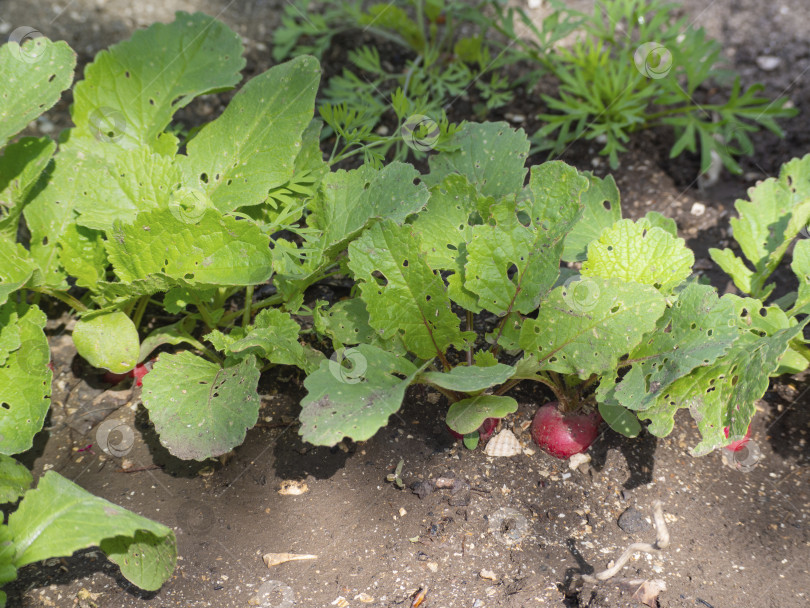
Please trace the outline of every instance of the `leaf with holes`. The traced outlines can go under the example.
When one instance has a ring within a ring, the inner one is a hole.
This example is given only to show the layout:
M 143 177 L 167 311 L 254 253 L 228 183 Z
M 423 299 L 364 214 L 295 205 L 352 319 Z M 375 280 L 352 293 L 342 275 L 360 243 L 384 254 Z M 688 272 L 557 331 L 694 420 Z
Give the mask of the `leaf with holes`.
M 0 454 L 10 455 L 24 452 L 32 446 L 34 435 L 41 430 L 50 405 L 51 385 L 53 374 L 49 367 L 50 353 L 48 342 L 43 330 L 46 322 L 46 315 L 36 305 L 26 309 L 22 307 L 13 314 L 8 313 L 15 308 L 13 303 L 6 303 L 0 310 L 0 320 L 9 319 L 13 324 L 11 329 L 3 328 L 0 337 L 5 342 L 12 342 L 5 335 L 7 331 L 16 334 L 19 346 L 10 351 L 0 367 Z
M 729 249 L 709 249 L 711 257 L 734 281 L 736 286 L 745 293 L 763 300 L 771 293 L 776 284 L 764 284 L 777 267 L 792 241 L 810 223 L 810 153 L 800 159 L 794 159 L 782 166 L 779 177 L 766 179 L 747 191 L 750 200 L 736 200 L 735 207 L 739 216 L 730 220 L 734 238 L 739 245 L 745 259 L 738 257 Z
M 20 218 L 24 207 L 34 187 L 50 161 L 56 148 L 55 142 L 49 137 L 36 138 L 26 137 L 5 147 L 4 152 L 0 159 L 0 238 L 16 240 Z
M 512 397 L 489 395 L 479 395 L 469 398 L 463 399 L 452 404 L 448 410 L 446 422 L 450 429 L 460 434 L 465 435 L 471 433 L 480 427 L 487 418 L 502 418 L 511 413 L 517 411 L 518 404 Z
M 778 331 L 771 336 L 758 337 L 746 332 L 735 342 L 727 353 L 710 365 L 698 367 L 689 374 L 675 381 L 667 390 L 660 393 L 654 405 L 640 414 L 641 418 L 650 419 L 649 431 L 655 435 L 664 436 L 670 432 L 674 424 L 674 415 L 679 408 L 689 408 L 701 434 L 701 441 L 691 451 L 697 457 L 729 443 L 724 431 L 728 427 L 729 436 L 744 436 L 755 412 L 755 402 L 763 396 L 769 385 L 769 376 L 779 367 L 779 361 L 788 348 L 790 341 L 800 335 L 809 318 L 799 325 Z
M 0 80 L 3 84 L 0 94 L 0 149 L 14 135 L 25 128 L 29 123 L 55 104 L 59 99 L 63 90 L 68 89 L 72 81 L 76 60 L 75 54 L 64 41 L 54 42 L 41 36 L 26 39 L 21 46 L 14 40 L 0 46 Z
M 243 442 L 248 429 L 253 427 L 257 420 L 260 401 L 257 391 L 259 373 L 254 355 L 249 355 L 237 363 L 225 368 L 188 352 L 176 354 L 161 354 L 153 369 L 143 380 L 143 401 L 163 445 L 177 458 L 201 460 L 226 453 Z
M 565 238 L 562 260 L 566 262 L 584 261 L 587 256 L 587 249 L 589 244 L 599 238 L 604 230 L 610 228 L 622 217 L 619 191 L 612 176 L 608 175 L 605 179 L 601 179 L 590 173 L 582 173 L 589 181 L 589 187 L 581 196 L 580 200 L 584 207 L 582 216 Z
M 654 288 L 636 283 L 626 283 L 617 279 L 592 279 L 594 290 L 586 306 L 571 300 L 566 286 L 556 287 L 541 304 L 536 319 L 526 319 L 521 330 L 519 345 L 529 354 L 535 356 L 541 369 L 567 374 L 577 374 L 580 378 L 615 370 L 621 357 L 632 351 L 640 342 L 643 336 L 654 329 L 665 308 L 665 298 Z
M 133 224 L 119 225 L 107 233 L 107 252 L 116 274 L 122 281 L 129 282 L 146 278 L 153 274 L 162 274 L 175 279 L 182 279 L 193 285 L 250 285 L 265 282 L 272 273 L 272 255 L 269 245 L 269 239 L 254 223 L 219 214 L 216 210 L 209 209 L 193 221 L 183 221 L 168 210 L 160 210 L 139 214 Z
M 157 143 L 157 138 L 168 126 L 175 112 L 189 103 L 197 96 L 229 89 L 240 81 L 240 71 L 245 65 L 240 37 L 223 23 L 205 14 L 178 12 L 174 21 L 168 24 L 156 23 L 148 28 L 136 31 L 131 38 L 99 53 L 85 69 L 85 78 L 74 87 L 74 100 L 71 113 L 75 128 L 70 138 L 128 149 L 148 145 L 158 151 L 162 145 Z
M 134 584 L 148 590 L 155 590 L 172 575 L 176 559 L 176 537 L 169 527 L 150 520 L 93 495 L 53 471 L 47 471 L 40 479 L 36 489 L 27 491 L 17 510 L 9 516 L 8 525 L 16 551 L 13 563 L 17 568 L 52 557 L 68 557 L 78 550 L 94 546 L 110 550 L 109 556 L 119 563 L 123 562 L 120 552 L 121 546 L 142 543 L 149 551 L 149 556 L 164 567 L 159 567 L 154 563 L 145 568 L 137 568 L 134 564 L 122 563 L 121 573 Z M 137 555 L 133 552 L 130 557 L 137 559 Z
M 418 368 L 404 357 L 393 354 L 371 345 L 362 344 L 356 348 L 346 349 L 341 355 L 351 361 L 353 368 L 347 371 L 340 361 L 331 359 L 322 361 L 318 369 L 306 378 L 304 385 L 308 392 L 302 403 L 300 434 L 305 441 L 318 445 L 334 446 L 346 436 L 358 442 L 369 439 L 381 428 L 386 425 L 390 416 L 400 408 L 407 388 L 425 365 Z
M 389 352 L 397 354 L 405 354 L 406 350 L 402 342 L 398 337 L 385 341 L 369 324 L 369 316 L 365 302 L 358 297 L 337 302 L 325 310 L 318 306 L 314 311 L 314 326 L 318 334 L 329 337 L 336 348 L 364 343 L 380 347 Z
M 373 226 L 349 246 L 349 267 L 358 283 L 369 313 L 369 324 L 381 333 L 383 340 L 400 336 L 408 349 L 421 359 L 430 359 L 441 355 L 452 345 L 463 349 L 470 336 L 461 331 L 458 317 L 453 313 L 442 278 L 427 263 L 419 243 L 410 226 L 399 226 L 391 220 L 386 220 Z
M 649 219 L 643 218 L 635 222 L 627 219 L 621 220 L 608 230 L 603 232 L 598 240 L 591 243 L 588 248 L 588 257 L 582 267 L 582 275 L 588 277 L 617 278 L 627 281 L 632 281 L 645 285 L 653 285 L 663 293 L 668 294 L 691 274 L 691 268 L 694 261 L 694 254 L 687 248 L 683 239 L 676 238 L 663 228 L 652 225 Z
M 459 174 L 465 176 L 483 195 L 498 198 L 516 194 L 522 189 L 526 173 L 525 163 L 529 149 L 529 142 L 523 130 L 512 130 L 507 123 L 501 122 L 492 123 L 467 123 L 454 135 L 450 144 L 455 144 L 456 150 L 429 157 L 430 174 L 424 178 L 429 187 L 441 182 L 448 174 Z
M 266 200 L 271 189 L 284 185 L 293 177 L 294 161 L 302 146 L 302 136 L 313 117 L 315 96 L 320 78 L 320 65 L 314 57 L 302 56 L 270 69 L 250 80 L 231 101 L 222 115 L 202 128 L 188 144 L 187 157 L 183 158 L 183 168 L 186 182 L 207 192 L 215 207 L 224 213 L 241 207 L 259 204 Z
M 505 199 L 492 206 L 484 224 L 473 228 L 473 236 L 467 248 L 467 260 L 465 268 L 465 288 L 478 296 L 481 307 L 500 316 L 515 311 L 526 314 L 536 309 L 541 300 L 554 284 L 559 274 L 560 257 L 563 249 L 563 239 L 581 216 L 582 206 L 579 200 L 580 195 L 587 186 L 587 180 L 579 175 L 576 169 L 557 160 L 533 168 L 525 199 L 517 209 L 513 200 Z
M 730 298 L 718 298 L 715 289 L 709 286 L 691 283 L 682 291 L 671 307 L 667 309 L 658 321 L 656 328 L 642 340 L 641 344 L 632 351 L 624 364 L 632 366 L 616 387 L 612 398 L 625 407 L 632 410 L 645 410 L 654 404 L 658 395 L 678 379 L 700 366 L 710 365 L 725 353 L 739 336 L 739 331 L 734 322 L 736 315 L 734 304 Z M 598 396 L 604 396 L 611 387 L 610 383 L 603 381 L 600 385 Z

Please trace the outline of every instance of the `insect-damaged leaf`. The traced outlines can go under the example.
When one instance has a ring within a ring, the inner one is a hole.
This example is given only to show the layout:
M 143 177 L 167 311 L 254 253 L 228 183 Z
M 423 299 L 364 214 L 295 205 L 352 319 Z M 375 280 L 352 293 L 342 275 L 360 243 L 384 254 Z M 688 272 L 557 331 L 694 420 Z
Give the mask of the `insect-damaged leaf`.
M 333 359 L 322 361 L 319 368 L 307 377 L 304 384 L 309 394 L 302 400 L 301 425 L 300 432 L 304 440 L 317 445 L 335 445 L 346 436 L 358 441 L 369 439 L 382 427 L 386 425 L 390 416 L 400 408 L 405 391 L 420 370 L 406 359 L 370 345 L 362 345 L 343 351 L 339 360 Z M 345 367 L 347 361 L 351 363 L 351 370 Z

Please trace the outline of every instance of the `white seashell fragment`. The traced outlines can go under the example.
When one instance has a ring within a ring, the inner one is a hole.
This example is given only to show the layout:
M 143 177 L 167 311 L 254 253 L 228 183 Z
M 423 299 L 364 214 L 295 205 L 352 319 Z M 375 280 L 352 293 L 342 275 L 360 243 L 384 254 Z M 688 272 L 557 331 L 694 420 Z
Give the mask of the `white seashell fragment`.
M 484 450 L 486 455 L 494 457 L 510 457 L 522 453 L 522 448 L 519 442 L 513 433 L 509 429 L 504 429 L 492 438 L 487 444 Z

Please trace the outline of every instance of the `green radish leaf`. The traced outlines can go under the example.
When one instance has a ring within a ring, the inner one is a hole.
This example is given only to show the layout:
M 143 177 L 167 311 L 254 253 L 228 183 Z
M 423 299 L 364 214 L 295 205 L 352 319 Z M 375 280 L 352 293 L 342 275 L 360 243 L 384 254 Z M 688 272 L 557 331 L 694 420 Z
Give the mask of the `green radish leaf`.
M 293 177 L 294 161 L 302 146 L 302 135 L 313 118 L 315 97 L 320 79 L 320 65 L 315 57 L 301 56 L 270 69 L 248 81 L 235 96 L 221 116 L 204 126 L 190 142 L 183 167 L 186 183 L 193 184 L 208 193 L 215 207 L 224 213 L 242 207 L 260 204 L 267 199 L 269 190 L 284 185 Z
M 526 173 L 525 163 L 529 149 L 529 142 L 523 130 L 513 130 L 506 122 L 488 122 L 483 124 L 473 123 L 466 123 L 454 136 L 451 143 L 456 144 L 458 149 L 432 156 L 429 158 L 430 174 L 424 178 L 429 187 L 441 183 L 448 174 L 456 173 L 465 176 L 483 195 L 498 198 L 516 194 L 522 189 Z
M 463 443 L 465 447 L 470 450 L 475 450 L 480 442 L 480 432 L 474 431 L 463 436 Z
M 124 313 L 119 311 L 98 315 L 88 319 L 79 320 L 74 327 L 72 337 L 78 353 L 94 367 L 107 369 L 114 373 L 124 373 L 134 368 L 138 361 L 140 349 L 140 343 L 138 331 L 131 319 Z
M 0 306 L 8 300 L 9 295 L 26 285 L 36 271 L 36 264 L 29 258 L 28 253 L 22 245 L 0 237 Z
M 455 432 L 466 435 L 475 431 L 482 425 L 487 417 L 502 418 L 511 413 L 517 411 L 518 404 L 516 400 L 510 397 L 490 395 L 480 395 L 455 402 L 450 407 L 447 414 L 446 423 Z
M 492 206 L 486 224 L 474 227 L 472 240 L 468 246 L 464 288 L 478 295 L 481 307 L 500 316 L 515 311 L 527 314 L 537 308 L 540 301 L 554 284 L 559 274 L 559 264 L 563 246 L 563 239 L 583 213 L 578 197 L 587 186 L 587 181 L 573 168 L 559 161 L 553 161 L 532 168 L 526 199 L 517 211 L 514 202 L 506 199 Z
M 156 591 L 171 577 L 176 565 L 177 557 L 177 551 L 176 540 L 173 533 L 160 537 L 147 530 L 137 530 L 133 535 L 128 537 L 119 535 L 104 539 L 99 545 L 102 551 L 107 555 L 110 560 L 118 565 L 124 577 L 133 582 L 139 587 L 148 591 Z
M 389 219 L 375 225 L 350 244 L 348 264 L 358 283 L 369 313 L 369 324 L 380 332 L 384 341 L 400 335 L 408 349 L 422 359 L 431 359 L 452 346 L 463 348 L 472 337 L 469 332 L 461 332 L 459 318 L 452 312 L 443 281 L 425 261 L 418 240 L 408 226 L 399 226 Z
M 143 402 L 158 433 L 162 444 L 177 458 L 201 460 L 226 453 L 244 441 L 247 429 L 252 428 L 257 420 L 260 401 L 257 391 L 259 373 L 254 356 L 249 355 L 237 363 L 223 368 L 189 352 L 176 354 L 162 354 L 156 362 L 152 371 L 143 378 Z
M 746 293 L 763 300 L 770 294 L 774 285 L 765 285 L 765 281 L 777 267 L 791 242 L 810 220 L 810 153 L 800 159 L 794 159 L 783 165 L 778 178 L 768 178 L 747 191 L 750 200 L 736 200 L 735 207 L 740 217 L 730 219 L 734 238 L 738 243 L 745 258 L 754 268 L 753 273 L 745 262 L 728 250 L 709 249 L 712 259 L 730 275 L 738 287 Z
M 490 367 L 468 366 L 458 366 L 447 372 L 424 372 L 418 377 L 417 382 L 429 383 L 446 389 L 468 393 L 479 391 L 501 384 L 513 376 L 515 372 L 515 367 L 499 363 Z
M 665 298 L 654 288 L 636 283 L 625 283 L 616 279 L 597 279 L 587 279 L 591 295 L 585 302 L 572 300 L 568 285 L 555 288 L 540 306 L 536 319 L 526 319 L 521 330 L 519 345 L 529 354 L 536 356 L 540 368 L 566 374 L 576 374 L 582 379 L 616 369 L 620 358 L 633 350 L 640 342 L 645 333 L 652 331 L 665 308 Z
M 0 159 L 0 238 L 4 237 L 14 241 L 16 240 L 20 216 L 30 193 L 49 162 L 56 148 L 56 143 L 48 137 L 36 138 L 26 137 L 5 147 L 4 152 Z
M 106 270 L 109 265 L 105 248 L 103 236 L 101 232 L 71 223 L 66 226 L 58 245 L 59 249 L 59 259 L 61 264 L 70 275 L 76 278 L 76 284 L 94 291 L 98 284 L 104 282 L 106 277 Z
M 23 465 L 12 457 L 6 455 L 0 454 L 0 504 L 14 502 L 28 490 L 33 482 L 33 477 L 30 471 Z
M 582 193 L 580 200 L 584 207 L 582 216 L 565 238 L 562 260 L 566 262 L 584 261 L 587 257 L 587 249 L 589 244 L 599 238 L 603 230 L 610 228 L 622 218 L 619 191 L 612 176 L 608 175 L 605 179 L 601 179 L 589 172 L 580 174 L 588 178 L 590 184 L 587 190 Z
M 623 406 L 616 404 L 604 402 L 600 402 L 598 405 L 599 412 L 602 417 L 613 430 L 627 437 L 635 437 L 641 432 L 641 426 L 636 415 Z
M 308 225 L 321 231 L 320 248 L 331 263 L 332 256 L 341 250 L 375 219 L 389 219 L 401 225 L 408 216 L 417 212 L 425 206 L 429 196 L 427 188 L 422 184 L 414 184 L 420 175 L 412 166 L 398 162 L 394 162 L 378 170 L 366 164 L 352 171 L 339 170 L 326 176 L 319 192 L 312 204 L 312 211 L 308 218 Z
M 790 312 L 791 316 L 810 313 L 810 240 L 804 239 L 797 242 L 794 248 L 791 268 L 795 274 L 798 280 L 798 291 L 796 300 Z
M 143 296 L 151 295 L 160 292 L 167 292 L 175 288 L 184 290 L 185 295 L 195 294 L 205 301 L 209 299 L 208 295 L 212 290 L 193 288 L 186 282 L 181 279 L 173 279 L 161 273 L 154 273 L 143 279 L 137 279 L 129 283 L 119 282 L 109 282 L 103 281 L 96 284 L 92 298 L 99 306 L 121 308 L 126 304 Z M 168 310 L 170 306 L 164 306 Z
M 140 569 L 131 564 L 122 566 L 122 574 L 136 585 L 149 590 L 157 589 L 172 574 L 176 557 L 176 539 L 171 529 L 93 495 L 53 471 L 47 471 L 38 482 L 37 488 L 26 493 L 17 510 L 9 516 L 8 524 L 16 550 L 14 564 L 17 568 L 52 557 L 70 556 L 74 551 L 93 546 L 118 550 L 123 541 L 111 541 L 117 537 L 126 537 L 130 540 L 147 545 L 151 542 L 150 557 L 157 558 L 167 566 L 158 574 L 159 565 Z M 120 563 L 122 557 L 116 551 L 110 555 Z
M 639 414 L 641 418 L 650 419 L 649 431 L 661 437 L 672 431 L 674 414 L 680 407 L 689 408 L 698 425 L 702 438 L 692 452 L 696 457 L 728 444 L 723 428 L 730 427 L 729 436 L 744 436 L 755 412 L 755 402 L 763 396 L 769 385 L 769 377 L 778 367 L 781 356 L 787 351 L 790 341 L 801 333 L 808 320 L 802 324 L 778 331 L 773 336 L 757 337 L 751 334 L 743 334 L 725 355 L 710 365 L 698 367 L 689 374 L 676 381 L 660 394 L 655 405 Z
M 175 21 L 169 24 L 155 23 L 148 28 L 136 31 L 131 38 L 100 52 L 85 69 L 85 78 L 73 88 L 74 101 L 71 113 L 76 126 L 70 138 L 127 149 L 147 145 L 158 151 L 161 146 L 156 140 L 169 124 L 174 113 L 198 96 L 232 88 L 241 78 L 239 72 L 245 65 L 240 38 L 222 22 L 201 13 L 177 12 Z
M 196 346 L 196 342 L 191 341 L 191 333 L 194 329 L 196 323 L 193 318 L 186 317 L 172 324 L 154 329 L 141 342 L 138 363 L 141 363 L 147 359 L 154 350 L 164 345 L 177 345 L 186 343 L 192 346 Z
M 658 227 L 664 230 L 677 239 L 677 224 L 675 220 L 655 211 L 650 211 L 643 217 L 654 227 Z
M 653 226 L 649 219 L 643 218 L 635 222 L 631 220 L 621 220 L 608 230 L 603 232 L 598 240 L 591 243 L 588 248 L 588 258 L 582 267 L 582 275 L 588 277 L 617 278 L 627 281 L 632 281 L 645 285 L 653 285 L 663 293 L 668 294 L 691 274 L 691 268 L 695 258 L 692 251 L 686 247 L 684 240 L 674 237 L 662 228 Z
M 399 410 L 406 390 L 415 377 L 429 362 L 418 368 L 403 357 L 390 353 L 371 345 L 362 344 L 339 353 L 342 360 L 322 360 L 318 369 L 307 377 L 303 384 L 309 393 L 302 401 L 301 424 L 300 433 L 304 440 L 315 445 L 335 445 L 345 437 L 358 441 L 367 440 L 388 422 L 389 416 Z M 347 360 L 352 364 L 350 369 L 342 363 Z
M 53 374 L 47 365 L 50 360 L 50 352 L 48 342 L 43 330 L 46 322 L 46 315 L 34 305 L 21 314 L 10 302 L 0 308 L 0 322 L 8 319 L 12 324 L 12 329 L 1 327 L 0 337 L 6 345 L 18 341 L 20 346 L 9 352 L 0 368 L 0 437 L 0 454 L 12 455 L 24 452 L 31 448 L 34 435 L 41 430 L 50 405 L 51 385 Z
M 631 368 L 618 385 L 614 397 L 621 405 L 632 410 L 644 410 L 653 405 L 658 395 L 678 379 L 697 367 L 711 364 L 728 351 L 740 334 L 733 321 L 736 317 L 733 302 L 728 298 L 719 299 L 714 287 L 692 283 L 681 292 L 671 308 L 667 309 L 658 321 L 656 329 L 642 340 L 641 344 L 631 352 L 626 364 L 631 364 Z M 600 384 L 600 394 L 608 386 Z
M 0 149 L 14 135 L 25 128 L 29 123 L 55 104 L 60 99 L 62 91 L 70 87 L 76 62 L 76 55 L 64 41 L 54 42 L 44 37 L 40 36 L 24 42 L 21 47 L 15 40 L 0 46 L 0 80 L 3 84 L 3 93 L 0 97 Z
M 194 223 L 183 222 L 167 209 L 139 214 L 133 224 L 116 226 L 107 236 L 107 253 L 116 273 L 122 281 L 130 282 L 157 274 L 163 274 L 174 279 L 182 279 L 192 285 L 250 285 L 265 282 L 272 273 L 272 255 L 269 245 L 269 237 L 263 234 L 258 226 L 248 221 L 242 221 L 230 216 L 223 216 L 214 210 L 208 210 Z
M 15 548 L 12 535 L 7 525 L 0 524 L 0 587 L 4 585 L 17 579 L 17 569 L 14 565 Z M 4 592 L 0 591 L 0 608 L 6 607 L 6 596 Z
M 243 358 L 251 354 L 274 364 L 295 365 L 310 373 L 319 364 L 305 354 L 305 349 L 299 342 L 300 326 L 288 313 L 269 308 L 261 311 L 247 328 L 235 327 L 226 335 L 216 329 L 205 336 L 216 349 L 222 351 L 229 357 Z
M 314 322 L 316 331 L 321 335 L 329 336 L 337 347 L 356 345 L 361 343 L 374 345 L 394 354 L 403 354 L 407 352 L 401 340 L 397 338 L 386 341 L 380 338 L 379 333 L 369 325 L 369 315 L 365 303 L 360 297 L 339 301 L 326 310 L 317 307 L 314 314 Z

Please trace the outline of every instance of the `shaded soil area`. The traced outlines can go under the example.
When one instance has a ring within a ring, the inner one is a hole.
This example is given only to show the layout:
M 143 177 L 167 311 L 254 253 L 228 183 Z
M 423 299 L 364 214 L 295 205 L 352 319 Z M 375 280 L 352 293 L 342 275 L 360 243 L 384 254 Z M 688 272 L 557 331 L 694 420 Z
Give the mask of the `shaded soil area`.
M 532 385 L 512 391 L 521 409 L 502 423 L 522 441 L 525 452 L 510 458 L 492 458 L 454 443 L 441 421 L 448 405 L 436 392 L 410 390 L 402 410 L 370 441 L 317 449 L 301 442 L 296 425 L 303 378 L 288 370 L 263 375 L 261 420 L 229 458 L 201 463 L 178 462 L 161 447 L 139 400 L 140 388 L 106 386 L 76 355 L 69 338 L 70 322 L 61 318 L 49 324 L 55 369 L 53 409 L 32 451 L 22 457 L 38 476 L 51 468 L 96 494 L 176 529 L 181 559 L 173 578 L 156 594 L 134 589 L 96 549 L 26 567 L 9 589 L 9 606 L 188 607 L 218 606 L 410 608 L 414 595 L 427 590 L 422 608 L 528 608 L 536 606 L 639 606 L 631 586 L 581 584 L 580 574 L 602 571 L 632 542 L 653 542 L 651 502 L 661 499 L 672 544 L 659 555 L 636 555 L 619 576 L 628 579 L 665 581 L 666 589 L 656 598 L 661 607 L 803 607 L 810 604 L 810 385 L 804 377 L 777 379 L 758 407 L 750 450 L 692 458 L 687 450 L 697 442 L 697 429 L 683 410 L 671 436 L 661 439 L 646 435 L 630 441 L 606 430 L 590 450 L 591 460 L 575 469 L 532 448 L 525 426 L 537 407 L 551 398 Z M 708 258 L 708 248 L 729 246 L 728 222 L 735 200 L 759 179 L 775 174 L 783 162 L 810 151 L 810 39 L 806 33 L 810 7 L 802 0 L 773 2 L 718 0 L 710 4 L 689 0 L 678 10 L 723 43 L 727 59 L 747 85 L 763 81 L 770 96 L 788 95 L 801 114 L 783 123 L 786 139 L 763 134 L 739 178 L 724 172 L 713 186 L 697 189 L 697 158 L 668 159 L 671 133 L 654 131 L 635 136 L 617 171 L 610 171 L 597 149 L 580 141 L 562 157 L 579 168 L 616 176 L 626 216 L 636 218 L 653 209 L 674 218 L 697 259 L 696 265 L 722 292 L 734 288 Z M 130 35 L 134 28 L 172 19 L 175 10 L 201 10 L 222 19 L 242 35 L 248 48 L 246 77 L 270 67 L 270 35 L 281 14 L 277 0 L 129 3 L 121 0 L 5 1 L 0 6 L 0 33 L 26 24 L 55 39 L 67 39 L 85 64 L 97 51 Z M 206 96 L 185 109 L 179 118 L 190 125 L 220 113 L 227 96 Z M 515 104 L 490 118 L 523 115 L 530 131 L 541 102 L 532 92 L 521 92 Z M 67 97 L 33 129 L 54 135 L 69 124 Z M 318 556 L 267 568 L 262 555 L 285 552 Z M 403 489 L 386 480 L 401 460 Z M 763 70 L 756 61 L 764 55 L 780 59 L 772 70 Z M 776 274 L 782 291 L 792 287 L 791 273 Z M 448 488 L 434 488 L 439 478 L 453 480 Z

